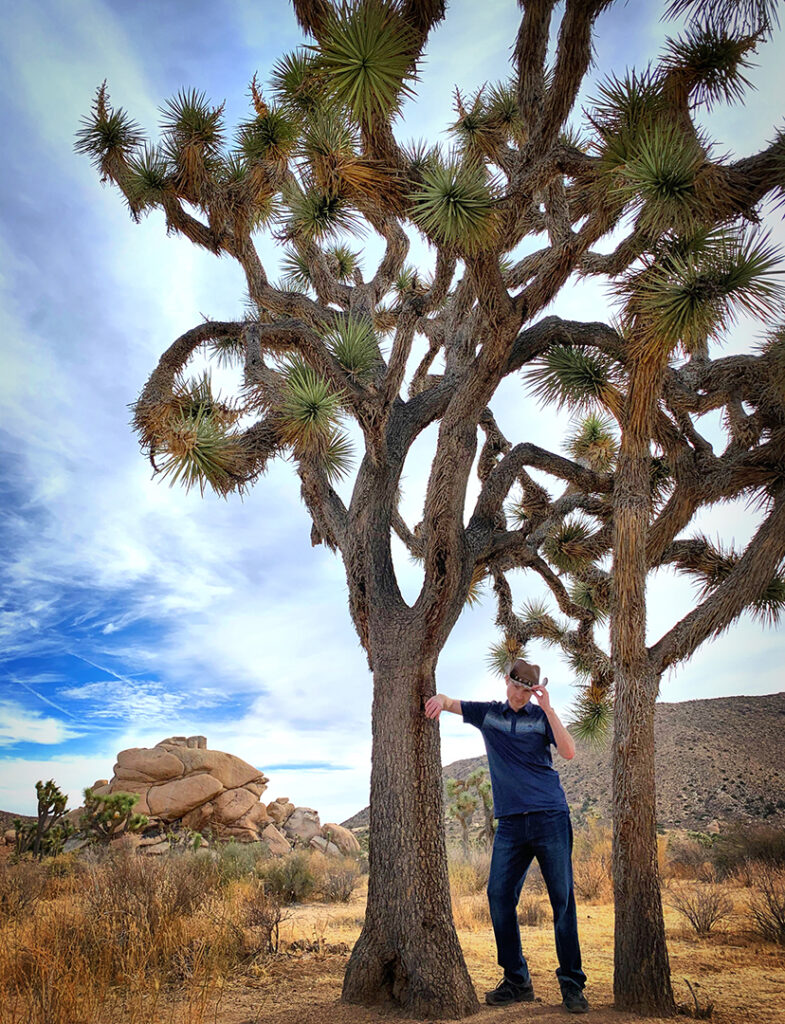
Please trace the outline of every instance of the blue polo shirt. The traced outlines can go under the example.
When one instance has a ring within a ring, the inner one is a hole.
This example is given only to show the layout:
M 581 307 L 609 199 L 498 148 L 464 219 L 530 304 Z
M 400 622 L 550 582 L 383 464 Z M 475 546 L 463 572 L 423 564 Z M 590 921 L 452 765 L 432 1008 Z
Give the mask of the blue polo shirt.
M 481 731 L 487 751 L 496 817 L 542 810 L 567 810 L 568 806 L 558 773 L 553 767 L 550 746 L 555 744 L 555 739 L 546 715 L 539 706 L 529 702 L 516 713 L 508 703 L 461 701 L 463 720 Z

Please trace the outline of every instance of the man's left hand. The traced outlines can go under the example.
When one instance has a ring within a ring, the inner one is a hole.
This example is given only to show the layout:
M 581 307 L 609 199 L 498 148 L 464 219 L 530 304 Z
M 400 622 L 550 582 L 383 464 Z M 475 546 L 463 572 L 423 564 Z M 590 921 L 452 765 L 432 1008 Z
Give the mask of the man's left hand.
M 546 677 L 541 684 L 532 687 L 532 694 L 537 700 L 538 705 L 546 712 L 550 707 L 550 700 L 547 688 L 546 689 L 548 680 Z

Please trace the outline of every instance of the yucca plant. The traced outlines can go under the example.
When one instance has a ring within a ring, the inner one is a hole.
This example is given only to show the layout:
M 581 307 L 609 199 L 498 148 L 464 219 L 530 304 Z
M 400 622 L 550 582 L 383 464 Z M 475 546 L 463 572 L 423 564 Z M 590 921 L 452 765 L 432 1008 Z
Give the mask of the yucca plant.
M 368 383 L 382 366 L 382 362 L 378 338 L 372 323 L 369 319 L 350 315 L 343 320 L 340 325 L 325 334 L 324 339 L 328 347 L 351 380 L 361 383 Z
M 686 18 L 685 29 L 641 70 L 607 67 L 583 110 L 574 102 L 592 58 L 595 16 L 610 3 L 525 4 L 510 77 L 471 94 L 458 83 L 455 112 L 443 111 L 456 148 L 444 149 L 435 138 L 401 146 L 393 125 L 416 86 L 429 33 L 446 15 L 443 2 L 292 0 L 305 45 L 275 62 L 267 92 L 252 78 L 248 116 L 227 133 L 223 111 L 198 90 L 182 91 L 164 104 L 160 139 L 150 141 L 101 85 L 75 145 L 119 191 L 134 218 L 159 209 L 167 230 L 241 266 L 247 290 L 246 314 L 231 322 L 201 321 L 167 348 L 134 407 L 134 426 L 158 476 L 223 496 L 244 492 L 278 456 L 295 465 L 315 542 L 340 553 L 346 573 L 350 615 L 374 676 L 371 800 L 372 862 L 364 930 L 346 968 L 344 999 L 369 1005 L 392 999 L 410 1019 L 459 1018 L 478 1008 L 451 919 L 443 836 L 439 734 L 421 713 L 442 649 L 480 586 L 492 585 L 501 637 L 487 663 L 502 676 L 527 643 L 560 653 L 577 687 L 576 735 L 595 739 L 612 728 L 616 848 L 616 1008 L 669 1017 L 674 1010 L 656 872 L 653 707 L 661 675 L 747 612 L 776 622 L 785 590 L 785 481 L 781 457 L 785 419 L 785 348 L 781 326 L 781 255 L 762 224 L 785 182 L 785 133 L 743 160 L 722 156 L 694 112 L 742 96 L 753 48 L 770 36 L 776 9 L 768 0 L 674 0 L 669 10 Z M 686 572 L 700 586 L 694 609 L 655 640 L 645 634 L 647 573 L 674 570 Z M 692 519 L 708 506 L 747 498 L 756 529 L 742 550 L 686 539 Z M 591 324 L 544 313 L 574 275 L 606 282 L 616 318 Z M 407 523 L 399 491 L 403 468 L 413 445 L 428 435 L 435 447 L 419 523 Z M 243 368 L 236 403 L 214 397 L 207 376 L 186 384 L 187 367 L 198 352 Z M 546 448 L 524 437 L 539 402 L 577 414 L 578 422 Z M 716 349 L 741 314 L 762 320 L 770 334 L 762 347 L 723 359 Z M 421 567 L 421 592 L 412 602 L 403 599 L 391 535 Z M 505 423 L 522 435 L 509 441 L 494 415 L 500 387 L 523 379 L 517 416 L 505 408 Z M 408 262 L 412 232 L 424 235 L 432 257 L 427 268 Z M 715 412 L 724 443 L 702 436 L 701 416 Z M 524 576 L 530 601 L 521 609 L 512 590 Z M 533 596 L 532 582 L 553 596 L 554 612 Z M 256 247 L 262 230 L 277 244 Z
M 430 239 L 438 244 L 455 247 L 464 253 L 473 253 L 493 244 L 498 228 L 498 219 L 496 215 L 496 202 L 491 184 L 481 164 L 473 161 L 463 161 L 454 154 L 444 162 L 424 167 L 421 186 L 411 194 L 412 219 Z
M 416 79 L 417 48 L 415 35 L 411 27 L 400 14 L 396 4 L 385 0 L 362 0 L 356 3 L 342 3 L 331 11 L 326 21 L 319 46 L 314 49 L 317 67 L 323 74 L 325 86 L 334 101 L 346 106 L 357 123 L 368 124 L 377 116 L 388 117 L 399 110 L 403 98 L 413 95 L 413 84 Z

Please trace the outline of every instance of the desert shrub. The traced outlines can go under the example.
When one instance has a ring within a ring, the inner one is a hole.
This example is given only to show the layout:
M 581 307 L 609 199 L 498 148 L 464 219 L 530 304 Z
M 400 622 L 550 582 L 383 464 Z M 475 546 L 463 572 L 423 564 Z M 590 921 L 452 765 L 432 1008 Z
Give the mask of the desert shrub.
M 761 823 L 755 824 L 739 823 L 717 837 L 711 848 L 711 858 L 721 878 L 731 875 L 748 861 L 768 863 L 777 867 L 785 868 L 785 829 Z
M 680 879 L 702 879 L 708 881 L 712 880 L 712 848 L 710 839 L 698 833 L 687 833 L 686 835 L 674 834 L 668 837 L 665 855 L 664 873 L 666 877 Z
M 6 862 L 0 862 L 0 924 L 13 920 L 17 920 L 28 914 L 44 894 L 47 884 L 47 870 L 41 863 L 36 861 L 25 860 L 11 866 Z
M 215 849 L 215 858 L 220 876 L 224 884 L 261 873 L 264 862 L 270 859 L 269 848 L 263 842 L 249 843 L 241 843 L 231 840 L 225 843 L 218 844 Z
M 518 919 L 521 925 L 532 927 L 538 927 L 546 920 L 547 914 L 541 898 L 538 896 L 524 891 L 521 896 L 518 906 Z
M 469 850 L 468 856 L 458 855 L 451 855 L 448 860 L 448 867 L 451 892 L 456 896 L 467 895 L 486 890 L 490 866 L 490 852 L 486 850 Z
M 191 913 L 219 890 L 222 877 L 211 857 L 197 854 L 180 857 L 150 858 L 120 852 L 92 866 L 85 881 L 84 896 L 85 904 L 96 918 L 104 917 L 116 923 L 117 927 L 155 934 L 173 920 Z
M 305 901 L 317 888 L 317 878 L 312 866 L 312 859 L 306 851 L 296 851 L 280 858 L 271 859 L 258 865 L 257 873 L 264 883 L 265 891 L 285 904 Z
M 785 946 L 785 871 L 768 864 L 762 864 L 754 884 L 754 890 L 749 903 L 749 909 L 755 930 L 767 940 Z
M 265 954 L 274 954 L 278 952 L 279 944 L 279 926 L 283 918 L 283 914 L 280 902 L 274 897 L 265 892 L 264 883 L 256 879 L 240 898 L 238 908 L 241 924 L 257 936 L 254 952 Z
M 460 896 L 453 894 L 452 903 L 453 917 L 456 928 L 467 931 L 483 930 L 491 927 L 490 911 L 485 893 L 475 893 Z
M 320 879 L 318 887 L 323 899 L 327 902 L 348 902 L 360 881 L 361 869 L 357 862 L 350 858 L 343 858 L 339 860 L 330 860 L 325 867 Z
M 715 926 L 730 915 L 733 910 L 733 903 L 723 888 L 713 883 L 709 884 L 672 886 L 668 889 L 666 898 L 669 905 L 687 920 L 699 936 L 707 936 Z
M 610 888 L 610 881 L 609 864 L 603 856 L 580 860 L 574 860 L 573 867 L 574 889 L 577 896 L 581 899 L 590 901 L 600 899 L 608 893 Z

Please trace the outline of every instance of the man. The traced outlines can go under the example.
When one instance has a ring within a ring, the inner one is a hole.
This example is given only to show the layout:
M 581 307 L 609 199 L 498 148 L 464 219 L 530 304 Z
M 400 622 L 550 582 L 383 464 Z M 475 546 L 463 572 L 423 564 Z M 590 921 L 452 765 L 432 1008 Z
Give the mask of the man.
M 518 659 L 506 674 L 507 702 L 458 701 L 439 693 L 425 701 L 425 714 L 435 720 L 443 710 L 462 715 L 464 721 L 481 729 L 487 752 L 498 826 L 494 841 L 488 886 L 488 898 L 500 965 L 505 973 L 497 988 L 486 994 L 486 1003 L 497 1006 L 534 1000 L 533 986 L 522 948 L 516 910 L 523 882 L 532 860 L 537 857 L 553 910 L 556 949 L 559 962 L 557 974 L 566 1011 L 581 1014 L 590 1008 L 582 992 L 586 979 L 581 963 L 571 863 L 572 831 L 567 803 L 557 772 L 553 769 L 550 746 L 555 745 L 558 753 L 568 761 L 575 755 L 575 744 L 550 703 L 546 679 L 539 681 L 539 667 Z

